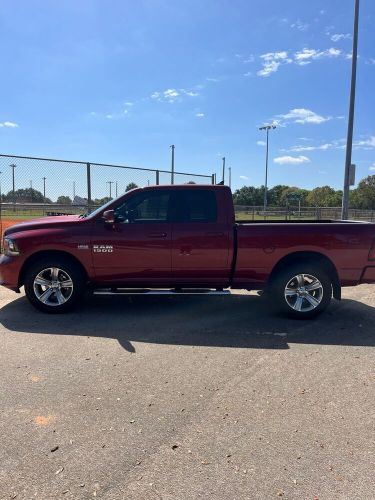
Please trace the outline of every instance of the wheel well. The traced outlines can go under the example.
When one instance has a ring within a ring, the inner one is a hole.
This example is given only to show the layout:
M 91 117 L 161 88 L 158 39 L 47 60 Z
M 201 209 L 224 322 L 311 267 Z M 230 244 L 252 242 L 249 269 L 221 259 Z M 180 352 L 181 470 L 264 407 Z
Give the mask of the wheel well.
M 23 264 L 20 273 L 18 287 L 22 286 L 24 283 L 25 274 L 28 268 L 35 262 L 42 258 L 61 257 L 75 263 L 81 270 L 86 279 L 88 279 L 87 271 L 80 261 L 74 256 L 68 252 L 61 251 L 55 250 L 50 250 L 44 251 L 37 252 L 28 257 Z
M 328 257 L 318 252 L 295 252 L 288 255 L 279 260 L 272 270 L 267 284 L 271 284 L 273 280 L 280 270 L 290 265 L 302 262 L 306 263 L 306 262 L 320 265 L 328 274 L 332 278 L 333 296 L 340 301 L 341 297 L 341 287 L 336 267 Z

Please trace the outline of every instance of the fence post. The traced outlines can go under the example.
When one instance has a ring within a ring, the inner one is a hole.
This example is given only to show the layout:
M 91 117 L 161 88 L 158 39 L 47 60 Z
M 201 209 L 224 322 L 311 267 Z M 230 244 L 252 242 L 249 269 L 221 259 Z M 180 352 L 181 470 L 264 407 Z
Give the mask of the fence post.
M 212 174 L 211 177 L 211 182 L 213 186 L 215 183 L 215 174 Z
M 87 163 L 87 206 L 88 213 L 92 212 L 91 211 L 91 203 L 92 205 L 91 198 L 91 167 L 90 163 Z
M 154 171 L 156 172 L 156 185 L 159 185 L 159 174 L 160 174 L 159 170 Z

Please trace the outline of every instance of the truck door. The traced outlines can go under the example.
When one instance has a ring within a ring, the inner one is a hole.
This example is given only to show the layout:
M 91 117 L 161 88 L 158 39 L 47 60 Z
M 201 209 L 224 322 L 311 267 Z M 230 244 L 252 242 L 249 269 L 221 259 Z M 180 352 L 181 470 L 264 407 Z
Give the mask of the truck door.
M 121 283 L 131 286 L 154 286 L 161 285 L 171 280 L 171 225 L 169 216 L 171 195 L 169 190 L 155 189 L 150 191 L 146 190 L 131 197 L 115 208 L 115 224 L 107 224 L 101 219 L 94 225 L 92 237 L 92 254 L 96 277 L 102 282 Z
M 223 286 L 228 282 L 230 273 L 230 249 L 232 245 L 232 236 L 233 228 L 229 226 L 226 218 L 223 213 L 224 208 L 218 205 L 218 192 L 214 189 L 189 187 L 191 188 L 180 189 L 176 197 L 172 233 L 172 273 L 174 282 L 189 285 L 201 285 Z

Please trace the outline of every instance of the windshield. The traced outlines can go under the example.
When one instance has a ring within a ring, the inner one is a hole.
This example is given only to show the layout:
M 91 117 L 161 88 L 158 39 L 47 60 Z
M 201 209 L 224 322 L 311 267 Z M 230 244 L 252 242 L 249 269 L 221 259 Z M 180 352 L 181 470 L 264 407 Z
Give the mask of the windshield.
M 103 211 L 112 204 L 115 200 L 113 198 L 106 203 L 103 205 L 102 205 L 89 214 L 85 215 L 86 216 L 90 218 L 94 217 L 100 213 L 102 211 Z

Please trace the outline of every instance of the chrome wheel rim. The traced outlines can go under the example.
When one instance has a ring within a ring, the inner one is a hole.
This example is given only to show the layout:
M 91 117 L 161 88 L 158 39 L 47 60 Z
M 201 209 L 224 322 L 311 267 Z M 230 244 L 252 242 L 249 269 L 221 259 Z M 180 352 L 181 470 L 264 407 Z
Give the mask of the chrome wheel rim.
M 323 300 L 323 286 L 319 279 L 312 275 L 308 274 L 299 274 L 290 279 L 285 288 L 284 295 L 286 301 L 289 307 L 298 312 L 308 312 L 317 308 Z
M 73 282 L 70 276 L 66 271 L 56 267 L 52 267 L 41 270 L 34 280 L 33 287 L 35 295 L 39 301 L 45 305 L 53 307 L 65 304 L 70 298 L 73 292 Z

